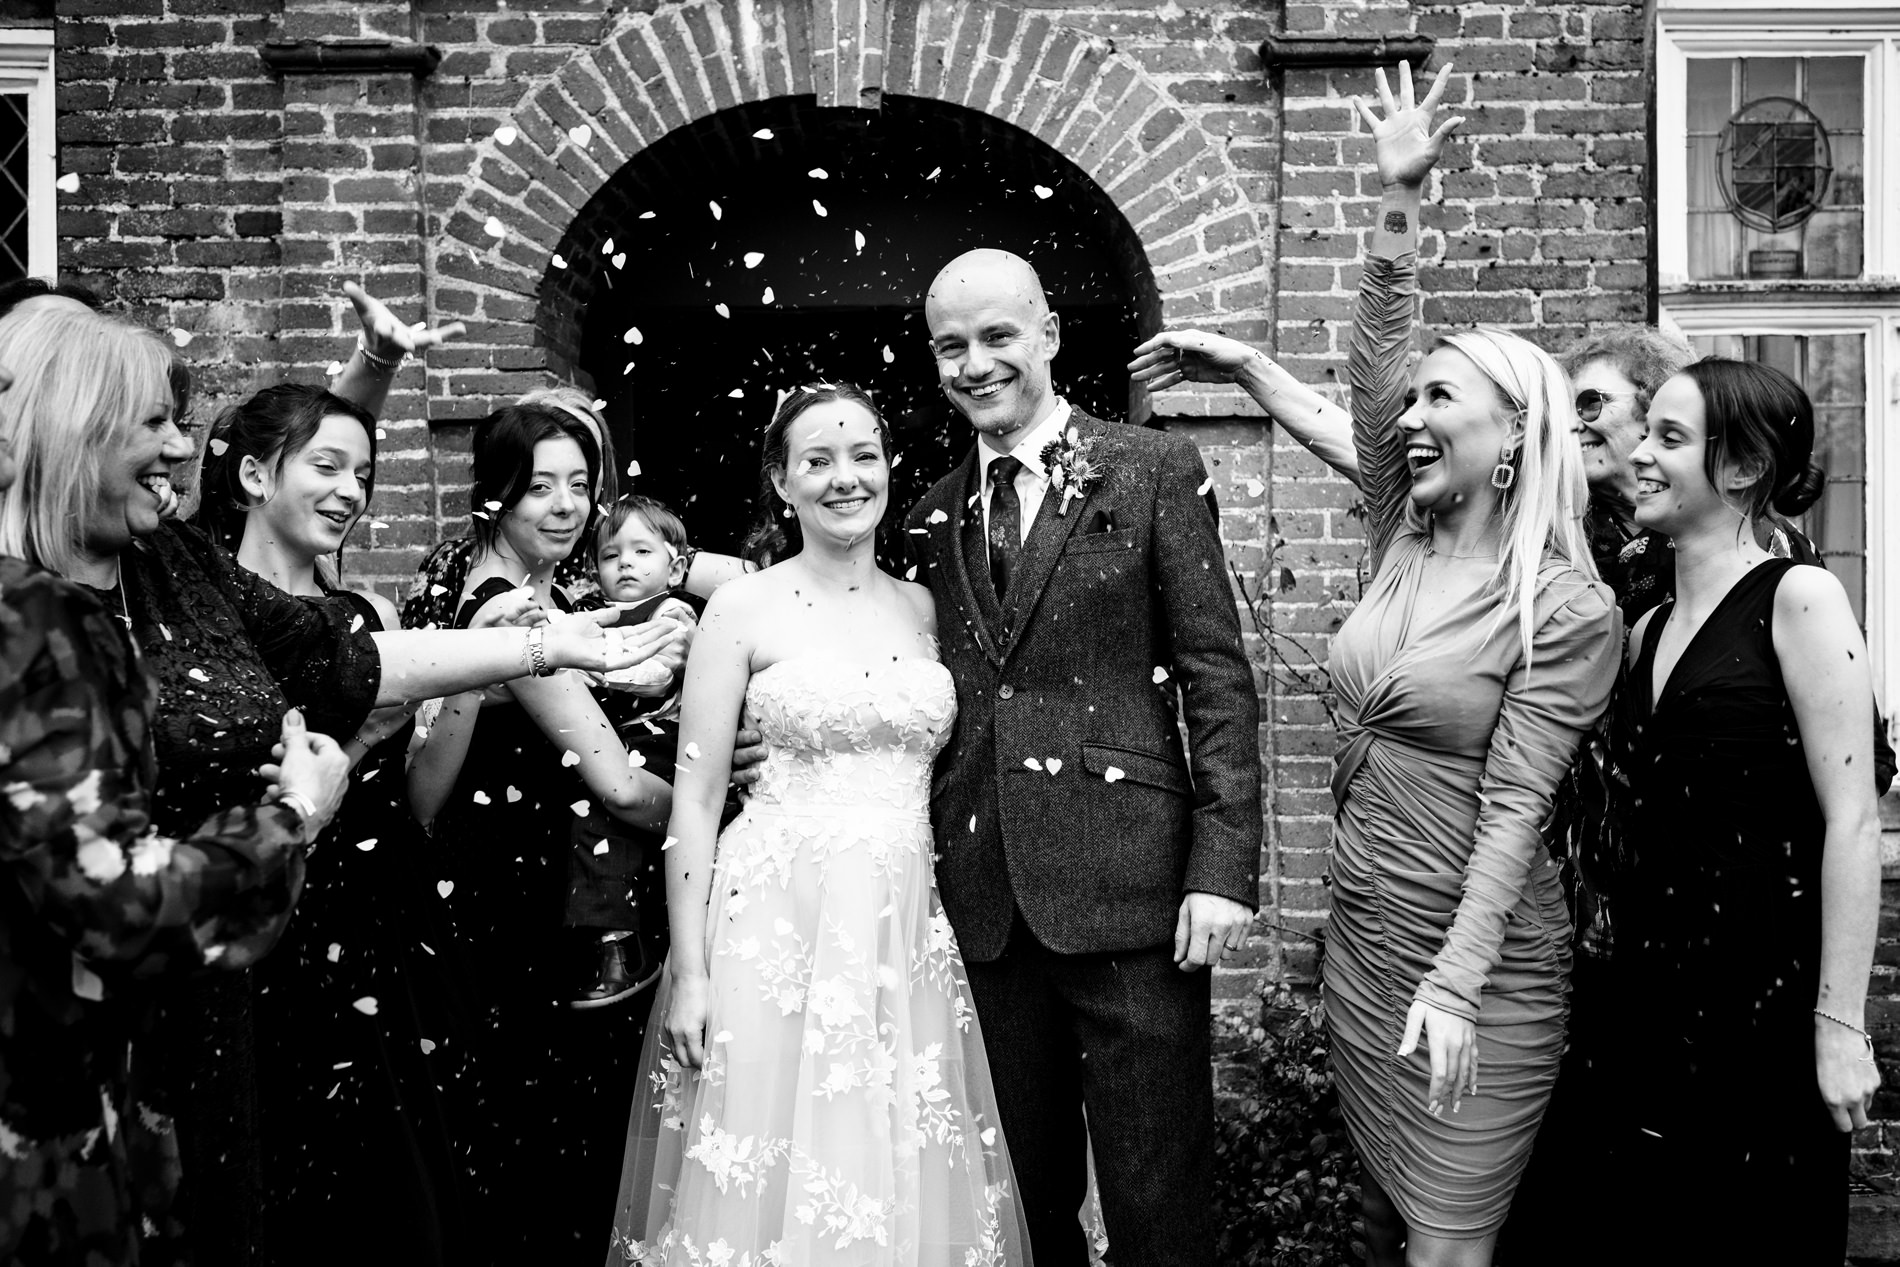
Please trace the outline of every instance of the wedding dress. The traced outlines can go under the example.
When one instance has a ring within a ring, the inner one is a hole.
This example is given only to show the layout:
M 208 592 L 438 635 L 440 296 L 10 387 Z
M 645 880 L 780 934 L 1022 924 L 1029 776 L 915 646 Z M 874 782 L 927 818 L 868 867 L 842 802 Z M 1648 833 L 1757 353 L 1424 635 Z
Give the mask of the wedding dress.
M 901 659 L 877 666 L 801 655 L 769 666 L 751 677 L 746 702 L 771 752 L 743 811 L 718 840 L 707 923 L 710 1000 L 704 1070 L 682 1069 L 663 1031 L 669 998 L 663 985 L 648 1027 L 609 1264 L 660 1267 L 1017 1267 L 1030 1261 L 981 1038 L 954 936 L 934 891 L 929 801 L 933 758 L 946 741 L 957 705 L 950 673 L 932 659 Z

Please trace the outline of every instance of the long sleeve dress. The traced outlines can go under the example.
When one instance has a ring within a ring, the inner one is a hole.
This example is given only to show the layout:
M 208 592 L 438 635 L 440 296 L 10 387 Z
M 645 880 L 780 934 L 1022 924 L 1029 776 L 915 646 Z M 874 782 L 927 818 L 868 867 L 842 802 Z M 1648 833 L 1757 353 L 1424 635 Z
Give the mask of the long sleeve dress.
M 1323 979 L 1338 1089 L 1356 1150 L 1410 1227 L 1446 1238 L 1477 1238 L 1501 1226 L 1556 1077 L 1564 1036 L 1570 929 L 1558 872 L 1538 835 L 1556 785 L 1607 702 L 1616 671 L 1620 627 L 1610 591 L 1564 560 L 1547 556 L 1536 582 L 1531 660 L 1527 665 L 1516 619 L 1499 620 L 1495 560 L 1435 555 L 1428 534 L 1406 524 L 1410 478 L 1399 433 L 1413 305 L 1415 260 L 1409 256 L 1366 261 L 1351 348 L 1354 436 L 1368 500 L 1374 580 L 1333 644 L 1331 670 L 1339 702 L 1331 897 Z M 1477 1024 L 1478 1094 L 1465 1096 L 1460 1113 L 1428 1114 L 1429 1051 L 1424 1040 L 1409 1058 L 1396 1055 L 1414 998 Z M 1428 574 L 1461 591 L 1415 619 L 1416 598 Z
M 164 1224 L 179 1172 L 173 1137 L 149 1129 L 157 1115 L 133 1093 L 134 1043 L 164 978 L 202 967 L 243 968 L 272 946 L 289 916 L 303 876 L 300 818 L 287 807 L 256 805 L 222 809 L 186 830 L 167 833 L 153 822 L 155 689 L 121 620 L 95 594 L 18 560 L 0 558 L 0 864 L 7 874 L 0 882 L 0 1262 L 85 1265 L 138 1263 L 141 1219 Z
M 247 570 L 200 531 L 174 522 L 121 554 L 123 594 L 135 635 L 160 696 L 153 731 L 162 778 L 154 798 L 154 817 L 161 831 L 184 831 L 220 804 L 260 794 L 264 784 L 252 773 L 269 758 L 287 708 L 301 708 L 309 728 L 345 741 L 358 728 L 378 695 L 382 665 L 371 633 L 345 607 L 289 596 Z M 252 976 L 242 973 L 198 978 L 165 992 L 150 1052 L 159 1106 L 175 1119 L 184 1168 L 178 1210 L 184 1236 L 150 1247 L 155 1262 L 188 1255 L 196 1267 L 253 1262 L 264 1255 L 261 1215 L 263 1192 L 256 1078 L 257 1060 Z

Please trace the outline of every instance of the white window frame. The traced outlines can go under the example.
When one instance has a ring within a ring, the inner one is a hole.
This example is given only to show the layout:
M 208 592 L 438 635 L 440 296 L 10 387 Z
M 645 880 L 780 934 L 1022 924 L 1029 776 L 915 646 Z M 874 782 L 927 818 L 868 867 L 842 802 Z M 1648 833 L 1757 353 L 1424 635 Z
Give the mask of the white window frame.
M 27 276 L 52 278 L 56 277 L 57 208 L 56 179 L 57 147 L 55 125 L 54 34 L 49 28 L 0 28 L 0 92 L 18 92 L 28 97 L 27 244 Z

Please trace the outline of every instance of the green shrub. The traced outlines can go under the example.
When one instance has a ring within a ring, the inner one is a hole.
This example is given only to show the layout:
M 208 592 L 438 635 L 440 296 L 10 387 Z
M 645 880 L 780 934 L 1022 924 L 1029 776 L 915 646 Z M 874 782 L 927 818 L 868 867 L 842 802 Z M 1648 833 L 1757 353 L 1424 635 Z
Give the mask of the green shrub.
M 1245 1031 L 1246 1050 L 1239 1063 L 1246 1094 L 1217 1106 L 1214 1204 L 1218 1241 L 1217 1260 L 1225 1267 L 1287 1267 L 1358 1262 L 1365 1258 L 1364 1229 L 1359 1210 L 1358 1163 L 1350 1145 L 1329 1067 L 1322 1004 L 1300 1000 L 1283 984 L 1263 993 L 1261 1024 Z

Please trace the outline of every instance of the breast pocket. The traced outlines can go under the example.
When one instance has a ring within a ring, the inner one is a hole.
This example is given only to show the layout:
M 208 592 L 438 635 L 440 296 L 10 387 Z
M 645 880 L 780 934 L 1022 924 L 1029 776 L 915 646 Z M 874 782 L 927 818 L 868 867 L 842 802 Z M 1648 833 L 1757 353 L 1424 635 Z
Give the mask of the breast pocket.
M 1066 544 L 1063 552 L 1065 556 L 1104 553 L 1114 551 L 1127 552 L 1136 549 L 1138 533 L 1133 528 L 1073 536 Z

